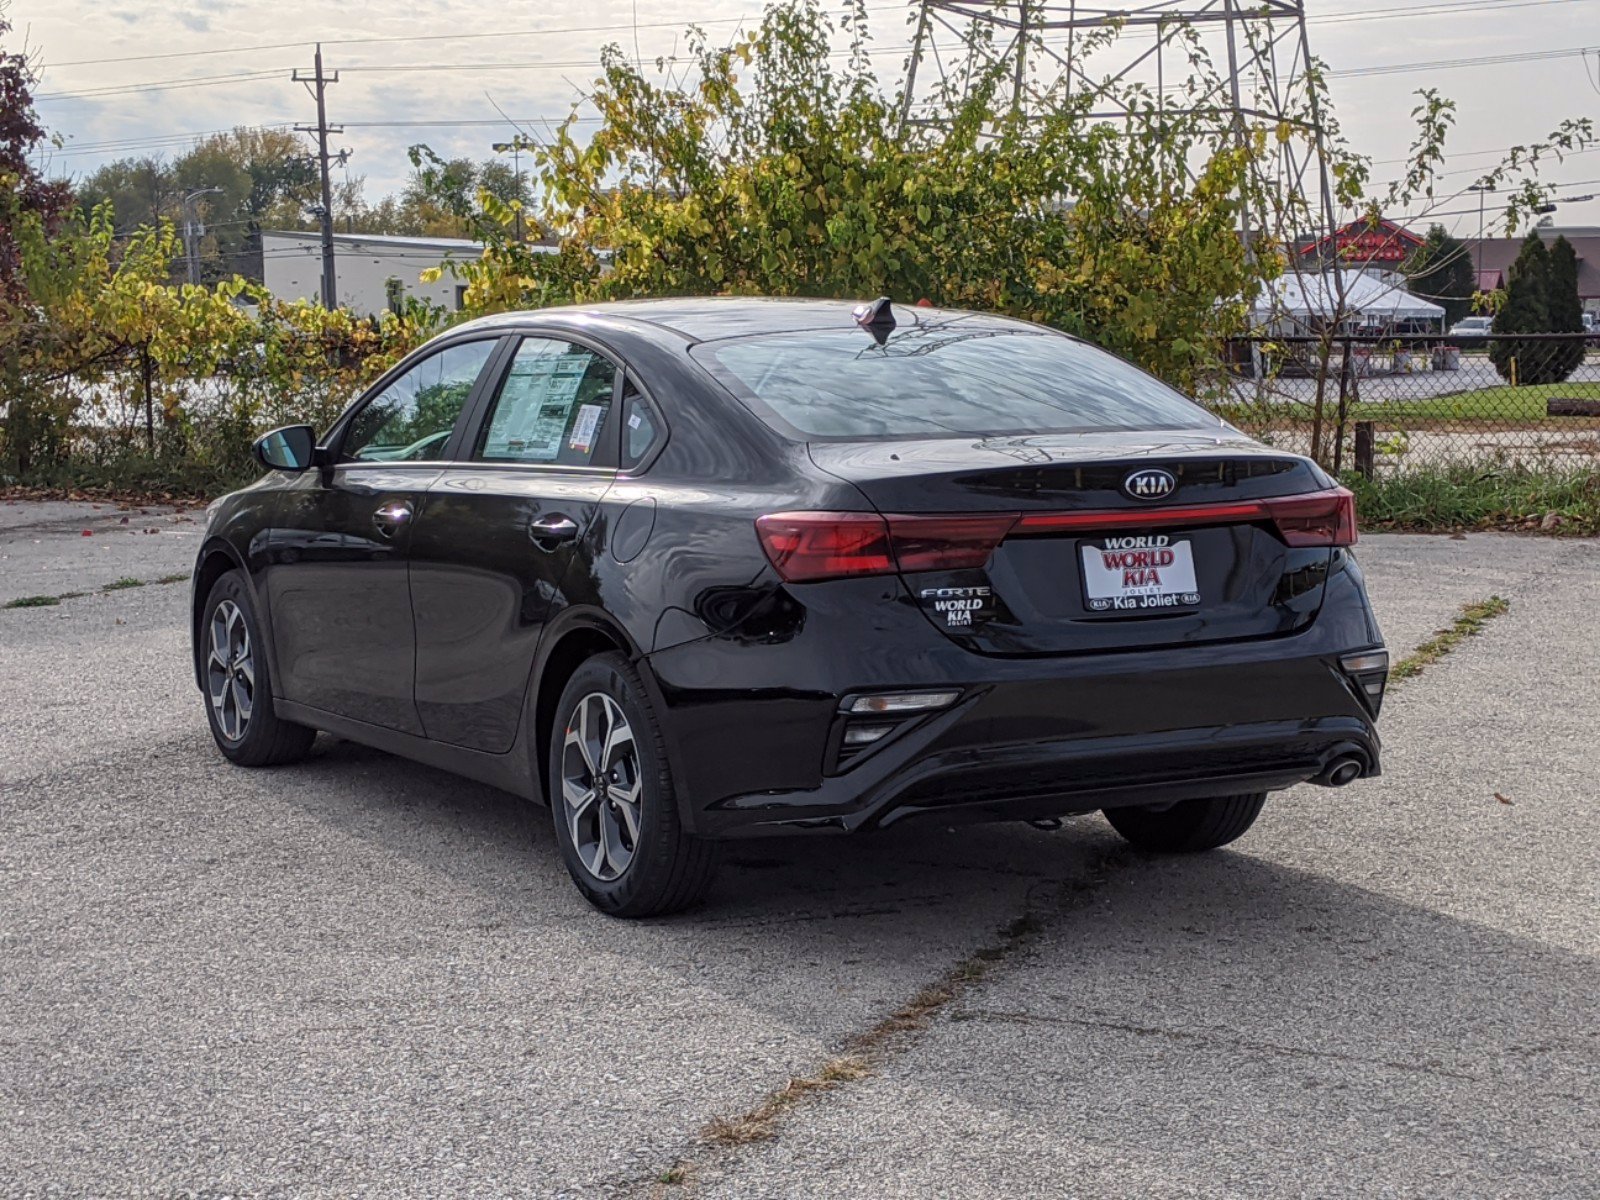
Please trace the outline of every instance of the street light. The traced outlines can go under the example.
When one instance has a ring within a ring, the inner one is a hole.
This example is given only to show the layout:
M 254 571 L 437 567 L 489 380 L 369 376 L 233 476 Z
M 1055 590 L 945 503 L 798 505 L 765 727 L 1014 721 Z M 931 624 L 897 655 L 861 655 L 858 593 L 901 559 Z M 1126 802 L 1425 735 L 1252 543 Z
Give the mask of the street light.
M 197 237 L 195 231 L 196 220 L 191 214 L 191 203 L 200 197 L 212 194 L 222 194 L 224 189 L 217 187 L 205 187 L 190 192 L 182 197 L 183 230 L 188 282 L 192 284 L 198 284 Z
M 520 168 L 520 150 L 523 139 L 519 138 L 511 142 L 492 142 L 492 149 L 498 153 L 512 152 L 514 159 L 514 176 L 517 205 L 515 212 L 515 225 L 517 241 L 521 242 L 523 235 L 522 198 L 523 200 L 522 179 Z
M 1466 190 L 1478 193 L 1479 197 L 1479 232 L 1477 246 L 1477 263 L 1476 270 L 1478 277 L 1476 286 L 1481 286 L 1481 279 L 1483 271 L 1482 257 L 1484 236 L 1484 198 L 1487 193 L 1493 190 L 1491 185 L 1486 182 L 1480 182 L 1469 186 Z

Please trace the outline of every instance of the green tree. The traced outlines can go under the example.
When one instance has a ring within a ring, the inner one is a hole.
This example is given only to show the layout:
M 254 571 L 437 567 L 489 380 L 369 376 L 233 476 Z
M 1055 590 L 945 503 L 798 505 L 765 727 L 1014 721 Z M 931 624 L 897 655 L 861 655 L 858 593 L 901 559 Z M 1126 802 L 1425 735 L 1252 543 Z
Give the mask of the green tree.
M 1547 302 L 1549 291 L 1550 257 L 1538 230 L 1527 235 L 1517 258 L 1508 270 L 1505 298 L 1491 326 L 1495 337 L 1490 344 L 1490 356 L 1500 374 L 1509 381 L 1524 384 L 1551 382 L 1546 376 L 1549 368 L 1549 344 L 1504 335 L 1549 332 L 1550 318 Z
M 1476 282 L 1471 259 L 1464 244 L 1448 233 L 1442 225 L 1434 224 L 1429 229 L 1423 244 L 1412 256 L 1404 268 L 1410 292 L 1444 306 L 1446 326 L 1450 326 L 1470 314 Z
M 37 386 L 25 369 L 21 345 L 35 322 L 35 307 L 28 293 L 24 254 L 32 229 L 48 235 L 58 229 L 70 209 L 71 193 L 64 184 L 45 179 L 33 164 L 32 153 L 46 137 L 33 108 L 33 89 L 38 77 L 25 54 L 13 52 L 7 43 L 11 30 L 5 3 L 0 3 L 0 473 L 25 471 L 41 457 L 58 456 L 64 443 L 64 419 L 50 392 Z
M 105 164 L 78 182 L 75 189 L 79 205 L 86 212 L 92 212 L 108 202 L 111 206 L 116 229 L 120 235 L 129 235 L 140 226 L 157 224 L 166 211 L 172 185 L 169 166 L 153 156 L 123 158 Z
M 82 181 L 78 190 L 85 211 L 92 211 L 105 201 L 112 203 L 117 233 L 126 236 L 139 227 L 169 219 L 181 229 L 186 216 L 194 218 L 203 230 L 196 243 L 202 281 L 216 282 L 236 274 L 260 279 L 260 230 L 265 227 L 306 228 L 312 224 L 309 208 L 318 198 L 317 175 L 304 143 L 296 134 L 283 130 L 240 127 L 201 139 L 169 164 L 150 157 L 120 159 L 102 166 Z M 183 197 L 195 192 L 207 192 L 191 201 L 185 213 Z M 176 265 L 182 275 L 181 254 Z
M 1579 333 L 1583 332 L 1582 303 L 1578 290 L 1578 260 L 1575 250 L 1564 236 L 1559 236 L 1549 249 L 1546 304 L 1548 315 L 1548 328 L 1555 333 Z M 1575 338 L 1569 342 L 1550 344 L 1550 369 L 1556 381 L 1564 381 L 1583 363 L 1586 349 L 1582 340 Z
M 847 21 L 852 49 L 842 64 L 834 53 L 834 28 L 815 3 L 770 6 L 758 30 L 727 48 L 690 34 L 691 61 L 679 79 L 659 84 L 618 47 L 609 47 L 590 97 L 602 123 L 585 142 L 571 122 L 548 144 L 529 151 L 544 199 L 520 242 L 511 235 L 516 213 L 498 197 L 480 189 L 487 256 L 460 268 L 473 310 L 652 295 L 719 293 L 893 298 L 1003 311 L 1087 335 L 1184 385 L 1214 361 L 1218 337 L 1243 327 L 1246 295 L 1279 261 L 1270 244 L 1255 261 L 1237 233 L 1250 162 L 1271 156 L 1266 131 L 1254 131 L 1246 147 L 1216 143 L 1199 124 L 1157 113 L 1154 100 L 1126 97 L 1136 114 L 1124 129 L 1092 120 L 1093 97 L 1064 98 L 1039 120 L 1023 119 L 994 100 L 1005 78 L 976 78 L 937 128 L 901 125 L 899 98 L 882 90 L 872 72 L 859 10 Z M 435 162 L 435 178 L 461 178 L 456 164 Z M 533 254 L 530 242 L 554 237 L 557 253 Z

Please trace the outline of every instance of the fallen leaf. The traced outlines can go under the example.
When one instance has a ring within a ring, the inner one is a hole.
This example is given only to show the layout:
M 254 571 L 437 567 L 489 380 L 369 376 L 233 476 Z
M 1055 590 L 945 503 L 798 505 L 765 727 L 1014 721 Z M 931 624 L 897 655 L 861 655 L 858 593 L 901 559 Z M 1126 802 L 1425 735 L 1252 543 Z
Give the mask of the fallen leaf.
M 129 517 L 123 516 L 118 523 L 125 525 L 129 524 Z
M 93 531 L 89 529 L 85 529 L 81 531 L 81 536 L 85 537 L 89 537 L 93 536 Z
M 1514 802 L 1506 796 L 1498 792 L 1494 793 L 1495 799 L 1502 804 L 1507 805 L 1512 805 Z
M 1466 535 L 1463 533 L 1458 531 L 1450 535 L 1450 540 L 1466 540 Z

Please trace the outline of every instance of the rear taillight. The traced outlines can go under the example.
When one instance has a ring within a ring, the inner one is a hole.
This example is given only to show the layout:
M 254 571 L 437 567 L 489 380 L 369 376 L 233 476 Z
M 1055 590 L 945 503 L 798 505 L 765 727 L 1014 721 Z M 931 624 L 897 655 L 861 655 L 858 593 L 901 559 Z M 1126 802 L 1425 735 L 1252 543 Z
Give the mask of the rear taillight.
M 1357 534 L 1354 495 L 1347 488 L 1337 487 L 1313 493 L 1267 499 L 1261 503 L 1285 542 L 1294 547 L 1349 546 L 1356 544 Z
M 762 516 L 755 524 L 765 553 L 786 582 L 805 582 L 853 576 L 982 568 L 1016 522 L 1017 514 L 997 514 L 949 516 L 892 515 L 886 518 L 873 514 L 846 512 L 791 512 Z
M 1017 513 L 1003 513 L 966 516 L 914 516 L 892 515 L 887 518 L 892 553 L 901 570 L 908 573 L 983 568 L 996 548 L 1017 522 Z
M 880 515 L 856 512 L 788 512 L 758 517 L 756 527 L 765 554 L 787 582 L 809 582 L 847 577 L 983 568 L 1006 536 L 1076 533 L 1087 535 L 1116 530 L 1207 526 L 1263 522 L 1272 524 L 1286 544 L 1293 547 L 1350 546 L 1357 540 L 1353 494 L 1341 486 L 1308 494 L 1212 504 L 1177 505 L 1126 510 L 958 515 Z
M 876 514 L 844 512 L 790 512 L 765 515 L 756 520 L 757 532 L 766 555 L 783 578 L 790 582 L 806 582 L 860 575 L 894 573 L 886 521 Z
M 1316 492 L 1251 500 L 1105 511 L 1024 514 L 1016 521 L 1015 532 L 1020 535 L 1072 533 L 1094 534 L 1108 531 L 1207 526 L 1262 522 L 1272 523 L 1285 543 L 1293 547 L 1350 546 L 1357 540 L 1353 493 L 1341 486 Z

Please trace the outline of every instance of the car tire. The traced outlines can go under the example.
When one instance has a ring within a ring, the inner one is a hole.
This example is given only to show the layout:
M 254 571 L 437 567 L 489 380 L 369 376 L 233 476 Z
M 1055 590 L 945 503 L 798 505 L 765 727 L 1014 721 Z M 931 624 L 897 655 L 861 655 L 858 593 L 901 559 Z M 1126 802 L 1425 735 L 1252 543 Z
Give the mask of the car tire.
M 565 864 L 580 892 L 600 911 L 623 919 L 659 916 L 686 910 L 702 899 L 713 878 L 718 857 L 716 844 L 697 837 L 683 828 L 662 734 L 639 673 L 623 654 L 607 652 L 584 661 L 568 682 L 557 705 L 549 752 L 550 806 L 556 841 Z
M 1139 849 L 1167 853 L 1191 853 L 1213 849 L 1230 843 L 1245 833 L 1255 821 L 1266 801 L 1266 793 L 1245 794 L 1181 801 L 1161 809 L 1134 806 L 1106 808 L 1102 814 L 1122 837 Z
M 270 671 L 260 624 L 242 574 L 236 570 L 223 574 L 213 586 L 205 602 L 200 633 L 201 677 L 209 726 L 219 751 L 234 764 L 250 767 L 278 765 L 298 761 L 308 753 L 316 737 L 316 730 L 279 718 L 273 701 Z

